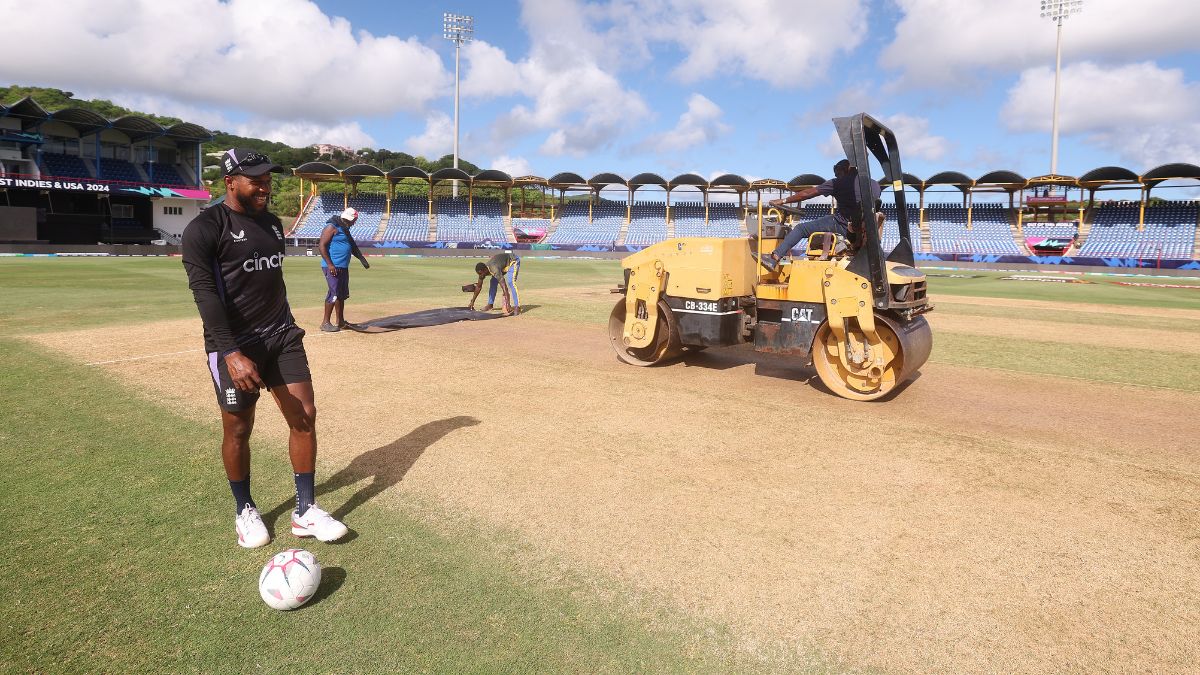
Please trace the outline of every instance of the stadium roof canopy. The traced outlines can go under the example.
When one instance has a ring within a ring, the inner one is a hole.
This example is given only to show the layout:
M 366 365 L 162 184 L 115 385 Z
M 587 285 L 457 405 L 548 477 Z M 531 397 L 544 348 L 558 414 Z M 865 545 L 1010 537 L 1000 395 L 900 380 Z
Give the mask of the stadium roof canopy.
M 627 185 L 634 191 L 643 186 L 652 185 L 666 189 L 668 185 L 667 181 L 662 177 L 653 173 L 645 172 L 647 173 L 641 173 L 628 180 Z
M 471 176 L 461 169 L 450 167 L 446 167 L 438 170 L 429 175 L 429 179 L 432 184 L 445 180 L 457 180 L 470 181 Z
M 1186 163 L 1171 163 L 1159 166 L 1146 172 L 1142 177 L 1142 182 L 1152 187 L 1164 181 L 1176 179 L 1195 179 L 1200 180 L 1200 167 Z
M 49 118 L 49 113 L 30 97 L 25 97 L 9 106 L 0 106 L 0 115 L 12 117 L 30 121 L 43 121 Z
M 616 185 L 627 186 L 628 184 L 622 177 L 614 173 L 599 173 L 586 182 L 591 186 L 601 190 L 611 185 Z
M 902 173 L 902 183 L 907 186 L 911 186 L 919 191 L 923 190 L 924 185 L 924 181 L 912 174 L 908 173 Z M 887 178 L 885 177 L 880 179 L 880 184 L 882 189 L 891 189 L 893 183 Z
M 50 114 L 49 119 L 67 124 L 78 131 L 81 136 L 92 134 L 110 126 L 109 121 L 95 112 L 81 108 L 66 108 Z
M 429 174 L 419 167 L 413 166 L 403 166 L 394 168 L 386 173 L 386 177 L 391 181 L 397 181 L 406 178 L 415 178 L 425 180 L 429 180 Z
M 212 140 L 213 134 L 205 128 L 195 124 L 183 122 L 173 125 L 166 129 L 166 135 L 173 138 L 190 141 L 201 142 Z
M 818 174 L 806 173 L 795 176 L 787 182 L 787 187 L 791 188 L 802 187 L 810 187 L 823 184 L 826 180 Z
M 569 172 L 561 172 L 554 175 L 547 181 L 549 185 L 557 188 L 582 187 L 589 187 L 587 180 L 577 173 Z
M 323 162 L 308 162 L 293 169 L 293 174 L 297 176 L 311 180 L 335 180 L 341 178 L 341 172 L 330 164 Z
M 727 187 L 732 188 L 738 192 L 744 192 L 750 188 L 750 184 L 744 177 L 734 174 L 724 174 L 712 180 L 709 184 L 710 189 L 714 188 Z
M 373 165 L 360 163 L 351 166 L 341 171 L 343 177 L 353 182 L 368 177 L 385 177 L 385 173 L 381 170 Z
M 975 180 L 975 185 L 985 187 L 997 187 L 1005 189 L 1009 191 L 1014 191 L 1023 188 L 1027 181 L 1024 177 L 1012 171 L 1006 170 L 997 170 L 986 173 Z
M 696 186 L 703 192 L 708 186 L 708 182 L 702 177 L 693 173 L 685 173 L 677 176 L 669 181 L 669 186 L 672 188 L 679 186 Z
M 974 181 L 963 173 L 952 171 L 943 171 L 932 176 L 924 181 L 925 188 L 932 185 L 948 185 L 956 187 L 964 192 L 973 185 Z
M 508 174 L 502 171 L 494 169 L 489 169 L 478 172 L 472 179 L 472 183 L 481 183 L 495 185 L 511 186 L 514 182 L 512 177 Z
M 111 128 L 125 134 L 133 142 L 163 135 L 167 132 L 162 126 L 145 117 L 133 115 L 128 115 L 111 121 Z
M 1077 183 L 1085 187 L 1094 187 L 1102 184 L 1115 183 L 1136 183 L 1140 180 L 1136 173 L 1126 168 L 1113 166 L 1105 166 L 1088 171 L 1078 178 Z

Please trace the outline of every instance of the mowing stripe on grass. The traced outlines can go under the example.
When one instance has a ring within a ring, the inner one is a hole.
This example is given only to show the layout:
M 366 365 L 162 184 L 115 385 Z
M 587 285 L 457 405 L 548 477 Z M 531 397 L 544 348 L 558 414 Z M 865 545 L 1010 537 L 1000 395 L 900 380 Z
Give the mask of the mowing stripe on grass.
M 1200 391 L 1200 355 L 1152 351 L 1153 345 L 1148 345 L 1146 349 L 1093 346 L 958 333 L 943 331 L 934 336 L 935 345 L 931 361 L 948 364 L 984 367 L 1035 374 L 1071 377 L 1095 381 L 1148 386 L 1181 391 Z

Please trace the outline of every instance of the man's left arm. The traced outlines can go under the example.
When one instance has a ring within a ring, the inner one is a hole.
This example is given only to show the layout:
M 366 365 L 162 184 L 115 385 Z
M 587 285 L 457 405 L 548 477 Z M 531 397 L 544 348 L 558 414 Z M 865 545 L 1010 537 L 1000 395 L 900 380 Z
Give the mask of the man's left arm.
M 776 206 L 804 201 L 819 195 L 820 193 L 816 187 L 810 187 L 793 194 L 787 198 L 772 200 L 769 204 Z

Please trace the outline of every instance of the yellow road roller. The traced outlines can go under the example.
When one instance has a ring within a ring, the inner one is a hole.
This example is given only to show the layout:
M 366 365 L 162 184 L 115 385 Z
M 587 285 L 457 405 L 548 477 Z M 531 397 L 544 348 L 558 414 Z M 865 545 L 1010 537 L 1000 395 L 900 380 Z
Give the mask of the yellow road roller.
M 871 196 L 869 150 L 894 188 L 900 237 L 898 245 L 885 257 L 876 227 L 862 227 L 857 247 L 836 233 L 814 233 L 804 254 L 791 256 L 771 270 L 757 262 L 786 235 L 788 216 L 798 217 L 799 209 L 758 207 L 758 234 L 748 239 L 710 238 L 667 239 L 623 259 L 625 282 L 614 291 L 624 296 L 613 308 L 609 322 L 609 337 L 620 361 L 647 367 L 705 348 L 752 343 L 757 351 L 809 357 L 824 385 L 840 397 L 866 401 L 883 397 L 913 376 L 930 355 L 933 336 L 923 314 L 932 310 L 926 295 L 926 276 L 915 267 L 896 138 L 890 130 L 867 114 L 833 119 L 850 163 L 858 168 L 859 194 Z M 875 223 L 876 206 L 870 198 L 862 202 L 862 222 Z

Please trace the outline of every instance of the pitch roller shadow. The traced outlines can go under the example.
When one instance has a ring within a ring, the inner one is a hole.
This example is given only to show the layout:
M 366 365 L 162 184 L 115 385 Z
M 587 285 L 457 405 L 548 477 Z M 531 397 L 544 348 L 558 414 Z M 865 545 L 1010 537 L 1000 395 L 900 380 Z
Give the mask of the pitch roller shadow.
M 723 370 L 746 365 L 754 365 L 756 375 L 799 382 L 827 395 L 837 395 L 821 381 L 808 357 L 762 353 L 754 351 L 750 345 L 738 345 L 731 347 L 707 349 L 703 351 L 686 353 L 680 358 L 680 362 L 690 367 L 698 367 L 715 370 Z M 918 371 L 894 389 L 876 400 L 876 402 L 888 402 L 893 400 L 922 377 L 922 373 Z
M 445 436 L 459 429 L 480 424 L 480 420 L 470 416 L 456 416 L 427 423 L 417 427 L 404 436 L 383 446 L 364 452 L 353 459 L 351 463 L 319 483 L 315 489 L 317 498 L 367 479 L 371 481 L 353 494 L 346 502 L 330 513 L 340 521 L 360 506 L 401 481 L 427 448 Z M 262 517 L 270 530 L 275 530 L 276 521 L 285 516 L 290 520 L 290 512 L 294 507 L 294 500 L 287 499 Z M 343 541 L 350 541 L 354 537 L 347 537 Z

